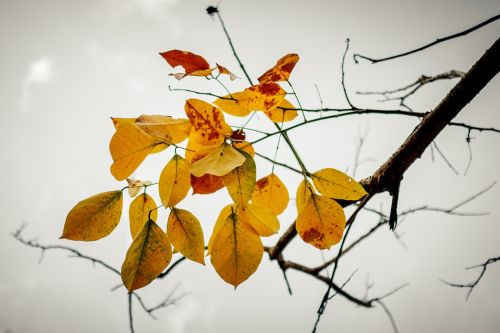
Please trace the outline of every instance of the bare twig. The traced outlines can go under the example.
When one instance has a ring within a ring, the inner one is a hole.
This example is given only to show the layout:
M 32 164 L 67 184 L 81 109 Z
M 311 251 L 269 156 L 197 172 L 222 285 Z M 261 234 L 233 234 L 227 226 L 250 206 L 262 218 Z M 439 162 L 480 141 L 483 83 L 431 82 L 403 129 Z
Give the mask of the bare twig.
M 464 72 L 456 70 L 450 70 L 450 71 L 431 76 L 422 75 L 415 81 L 403 87 L 391 90 L 381 91 L 377 91 L 357 92 L 357 94 L 364 95 L 379 95 L 385 97 L 379 102 L 400 101 L 399 105 L 409 110 L 409 111 L 413 111 L 406 103 L 406 99 L 413 95 L 424 86 L 430 83 L 441 80 L 448 80 L 456 78 L 462 78 L 465 74 Z
M 344 95 L 349 106 L 353 109 L 357 109 L 352 103 L 348 95 L 347 90 L 345 84 L 345 72 L 344 70 L 345 60 L 349 47 L 349 45 L 350 41 L 348 37 L 346 40 L 346 47 L 342 58 L 341 67 L 341 84 L 343 89 Z
M 391 312 L 388 307 L 384 304 L 384 302 L 377 300 L 376 302 L 379 304 L 387 315 L 390 321 L 394 332 L 397 333 L 399 332 L 394 318 Z
M 443 42 L 459 37 L 466 35 L 474 31 L 499 19 L 500 19 L 500 13 L 472 27 L 465 30 L 445 37 L 439 38 L 434 41 L 412 50 L 398 54 L 382 58 L 372 58 L 358 54 L 354 54 L 353 58 L 356 63 L 358 63 L 358 59 L 364 59 L 372 63 L 376 63 L 394 59 L 416 53 Z
M 468 300 L 474 288 L 480 282 L 484 275 L 487 269 L 488 265 L 489 265 L 495 262 L 500 261 L 500 257 L 493 257 L 495 258 L 490 258 L 486 261 L 483 263 L 478 265 L 472 266 L 465 268 L 468 270 L 470 269 L 481 268 L 481 271 L 478 277 L 474 280 L 468 283 L 464 284 L 455 283 L 451 283 L 441 279 L 440 280 L 444 283 L 453 287 L 462 288 L 469 288 L 466 298 Z
M 130 332 L 133 333 L 134 333 L 133 319 L 132 308 L 132 293 L 129 293 L 128 296 L 128 310 L 129 322 Z

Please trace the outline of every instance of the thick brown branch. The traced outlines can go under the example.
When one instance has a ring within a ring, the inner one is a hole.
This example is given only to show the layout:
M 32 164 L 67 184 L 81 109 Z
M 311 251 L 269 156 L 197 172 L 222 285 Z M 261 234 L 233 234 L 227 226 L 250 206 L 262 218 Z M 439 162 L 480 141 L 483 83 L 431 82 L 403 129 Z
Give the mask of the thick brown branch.
M 486 85 L 500 70 L 500 37 L 485 53 L 454 87 L 435 109 L 424 116 L 421 122 L 392 156 L 371 176 L 361 181 L 366 191 L 372 195 L 388 190 L 401 180 L 406 171 L 425 150 L 442 130 Z M 292 223 L 285 233 L 281 236 L 276 245 L 270 249 L 270 259 L 276 259 L 296 234 L 295 223 Z
M 500 37 L 486 52 L 455 86 L 434 110 L 426 115 L 420 123 L 395 153 L 370 177 L 362 181 L 362 184 L 369 193 L 378 193 L 390 188 L 396 183 L 400 181 L 406 171 L 425 150 L 441 131 L 486 85 L 500 70 Z

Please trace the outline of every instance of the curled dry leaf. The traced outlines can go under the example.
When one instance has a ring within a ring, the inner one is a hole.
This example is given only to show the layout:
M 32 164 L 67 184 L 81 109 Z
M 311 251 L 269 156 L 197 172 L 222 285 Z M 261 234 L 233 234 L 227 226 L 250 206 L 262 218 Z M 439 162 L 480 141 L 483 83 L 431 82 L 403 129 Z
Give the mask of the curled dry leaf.
M 133 240 L 137 234 L 141 229 L 146 222 L 150 219 L 156 221 L 158 213 L 156 204 L 153 198 L 147 194 L 143 193 L 134 199 L 131 203 L 129 207 L 129 211 L 130 231 Z
M 174 208 L 172 208 L 167 223 L 167 234 L 175 249 L 185 256 L 186 258 L 204 265 L 204 238 L 202 229 L 199 221 L 193 214 L 186 210 Z
M 201 159 L 191 164 L 190 171 L 193 176 L 200 177 L 206 174 L 209 174 L 217 176 L 223 176 L 225 175 L 235 168 L 243 164 L 246 160 L 245 156 L 230 145 L 223 143 L 222 145 Z
M 358 200 L 365 196 L 367 193 L 361 185 L 349 176 L 338 170 L 331 168 L 325 168 L 312 174 L 312 180 L 318 192 L 330 198 L 345 200 L 351 200 L 353 201 Z
M 235 288 L 253 274 L 257 269 L 261 261 L 263 254 L 263 246 L 260 238 L 254 229 L 249 225 L 235 213 L 232 211 L 222 224 L 214 237 L 210 252 L 211 258 L 211 262 L 219 276 L 228 283 L 232 284 Z
M 225 67 L 221 65 L 217 64 L 216 65 L 219 72 L 219 74 L 225 74 L 229 76 L 231 81 L 233 81 L 239 78 L 238 76 L 230 71 Z
M 171 260 L 172 256 L 172 251 L 170 242 L 167 236 L 153 220 L 148 220 L 137 234 L 129 248 L 121 268 L 121 275 L 123 283 L 128 290 L 130 292 L 143 287 L 152 282 L 167 267 Z
M 194 76 L 207 76 L 211 74 L 212 70 L 207 61 L 203 57 L 193 53 L 187 51 L 175 50 L 164 52 L 159 54 L 168 62 L 170 66 L 175 67 L 181 65 L 184 69 L 185 73 L 178 73 L 172 74 L 175 78 L 179 80 L 189 75 Z
M 68 214 L 65 223 L 62 236 L 59 238 L 64 239 L 86 241 L 94 241 L 102 238 L 110 234 L 119 223 L 120 221 L 123 203 L 123 198 L 122 191 L 111 191 L 94 195 L 77 203 Z
M 246 116 L 253 111 L 268 111 L 280 104 L 285 97 L 286 93 L 278 84 L 270 82 L 272 83 L 263 83 L 256 85 L 250 87 L 241 92 L 236 92 L 218 99 L 213 103 L 222 109 L 226 113 L 236 116 Z
M 288 81 L 291 72 L 300 58 L 297 54 L 287 54 L 278 60 L 275 66 L 267 71 L 261 76 L 257 79 L 260 83 L 269 82 Z
M 342 238 L 346 223 L 344 212 L 341 206 L 334 200 L 325 196 L 313 194 L 309 197 L 306 205 L 299 214 L 296 221 L 296 228 L 297 232 L 304 242 L 308 243 L 319 249 L 328 249 L 333 245 L 338 243 Z
M 190 167 L 187 161 L 179 155 L 174 155 L 164 168 L 160 176 L 159 185 L 159 193 L 162 203 L 166 207 L 173 207 L 186 197 L 191 186 L 190 183 Z
M 279 215 L 285 210 L 288 205 L 289 200 L 289 196 L 288 191 L 285 185 L 275 173 L 271 173 L 257 181 L 255 187 L 252 198 L 252 203 L 261 206 L 269 208 L 275 215 Z
M 131 198 L 135 197 L 144 186 L 148 186 L 152 184 L 152 182 L 150 181 L 146 181 L 136 180 L 129 178 L 126 179 L 128 186 L 128 191 L 129 195 Z

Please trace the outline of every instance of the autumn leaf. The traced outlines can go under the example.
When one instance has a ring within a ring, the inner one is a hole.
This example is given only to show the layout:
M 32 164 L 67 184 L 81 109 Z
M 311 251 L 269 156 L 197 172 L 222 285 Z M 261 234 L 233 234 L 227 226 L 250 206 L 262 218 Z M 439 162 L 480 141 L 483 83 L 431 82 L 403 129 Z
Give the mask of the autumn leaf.
M 278 60 L 275 66 L 267 71 L 261 76 L 257 79 L 260 83 L 269 82 L 288 81 L 291 72 L 300 58 L 297 54 L 287 54 Z
M 167 234 L 175 249 L 184 255 L 186 258 L 204 265 L 204 238 L 202 229 L 199 221 L 193 214 L 186 210 L 174 208 L 172 208 L 167 223 Z
M 319 249 L 328 249 L 333 245 L 338 243 L 342 238 L 346 223 L 344 212 L 341 206 L 334 200 L 324 196 L 313 194 L 309 197 L 306 205 L 298 216 L 296 222 L 296 228 L 297 232 L 304 242 L 308 243 Z
M 144 224 L 150 219 L 155 220 L 156 222 L 158 213 L 156 204 L 151 196 L 145 193 L 143 193 L 132 201 L 129 208 L 130 231 L 133 240 L 137 234 L 141 229 Z
M 159 54 L 168 62 L 170 66 L 175 67 L 181 65 L 184 69 L 186 73 L 179 73 L 171 74 L 179 80 L 188 75 L 195 76 L 206 76 L 211 74 L 212 70 L 207 61 L 203 57 L 187 51 L 175 50 L 171 50 Z
M 276 216 L 269 208 L 260 206 L 253 204 L 249 204 L 247 205 L 238 207 L 237 212 L 238 215 L 255 229 L 260 236 L 265 237 L 275 234 L 279 231 L 280 226 L 278 218 Z
M 299 184 L 296 194 L 296 200 L 297 214 L 300 214 L 302 210 L 306 205 L 311 195 L 316 193 L 314 189 L 314 188 L 310 182 L 304 179 Z
M 190 135 L 190 141 L 194 139 L 199 144 L 206 146 L 217 144 L 221 144 L 225 139 L 225 137 L 229 137 L 233 132 L 230 126 L 225 122 L 223 112 L 216 107 L 208 103 L 198 99 L 190 99 L 186 101 L 185 108 L 185 112 L 189 119 L 192 125 L 192 131 Z
M 185 140 L 190 133 L 191 125 L 188 119 L 182 118 L 177 119 L 169 116 L 157 115 L 142 115 L 135 119 L 135 124 L 158 141 L 165 142 L 172 144 L 177 144 Z
M 236 212 L 237 208 L 235 204 L 230 204 L 222 208 L 214 225 L 211 236 L 207 245 L 207 255 L 210 255 L 213 242 L 218 233 L 221 228 L 225 223 L 228 217 L 234 212 Z
M 246 223 L 236 214 L 232 212 L 223 223 L 214 238 L 211 248 L 211 262 L 216 271 L 222 279 L 236 287 L 254 273 L 260 264 L 263 254 L 263 246 L 260 238 L 253 228 Z
M 152 184 L 152 182 L 150 181 L 146 181 L 136 180 L 129 178 L 126 179 L 128 186 L 128 191 L 129 195 L 131 198 L 135 197 L 144 186 L 148 186 Z
M 153 220 L 148 220 L 137 234 L 128 250 L 121 269 L 121 275 L 123 283 L 129 292 L 144 287 L 158 277 L 158 275 L 169 265 L 172 255 L 172 251 L 170 242 L 167 236 Z
M 233 141 L 232 144 L 233 147 L 239 150 L 245 151 L 248 154 L 253 158 L 255 157 L 255 151 L 252 144 L 246 141 Z
M 296 110 L 289 110 L 291 109 L 295 109 L 295 106 L 285 99 L 283 99 L 277 106 L 264 112 L 265 115 L 271 120 L 276 123 L 286 122 L 291 121 L 296 118 L 298 114 Z
M 191 186 L 193 190 L 193 194 L 210 194 L 215 192 L 225 187 L 222 177 L 209 174 L 205 174 L 204 176 L 198 177 L 191 175 Z
M 229 194 L 234 202 L 239 205 L 245 205 L 251 200 L 256 180 L 256 166 L 252 157 L 244 151 L 239 152 L 245 157 L 244 163 L 230 171 L 230 172 L 223 176 L 223 181 L 227 189 Z
M 225 74 L 229 76 L 231 81 L 233 81 L 239 78 L 238 76 L 230 71 L 225 67 L 221 65 L 217 64 L 216 65 L 219 72 L 219 74 Z
M 117 129 L 110 142 L 109 149 L 114 162 L 111 166 L 111 174 L 118 180 L 123 180 L 130 176 L 144 160 L 151 151 L 159 144 L 156 140 L 141 129 L 132 123 L 123 123 Z
M 312 174 L 312 180 L 318 192 L 330 198 L 355 201 L 358 200 L 367 194 L 367 193 L 360 184 L 350 177 L 342 172 L 332 168 L 325 168 Z
M 120 221 L 123 202 L 123 198 L 122 191 L 111 191 L 94 195 L 77 203 L 68 214 L 65 223 L 62 236 L 59 238 L 64 239 L 86 241 L 92 241 L 100 239 L 110 234 Z
M 222 145 L 201 159 L 191 164 L 190 170 L 191 174 L 197 177 L 201 177 L 205 174 L 209 174 L 217 176 L 223 176 L 225 175 L 235 168 L 241 165 L 246 161 L 245 156 L 230 145 L 223 143 Z
M 284 183 L 273 172 L 257 181 L 255 187 L 252 198 L 252 203 L 261 206 L 269 208 L 275 215 L 279 215 L 285 210 L 288 205 L 289 200 L 289 196 L 288 191 Z
M 159 183 L 159 193 L 162 203 L 166 207 L 171 207 L 175 205 L 185 198 L 190 188 L 190 167 L 187 161 L 179 155 L 175 154 L 172 158 L 166 165 L 161 173 Z
M 262 83 L 248 88 L 241 92 L 236 92 L 218 99 L 213 102 L 225 112 L 232 115 L 241 117 L 246 116 L 253 111 L 268 111 L 280 104 L 285 97 L 286 93 L 277 83 Z

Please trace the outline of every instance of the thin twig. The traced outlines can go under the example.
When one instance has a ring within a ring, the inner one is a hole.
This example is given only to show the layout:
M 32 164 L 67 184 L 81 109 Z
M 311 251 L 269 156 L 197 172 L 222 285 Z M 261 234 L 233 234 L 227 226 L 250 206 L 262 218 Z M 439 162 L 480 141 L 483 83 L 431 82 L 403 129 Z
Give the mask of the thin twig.
M 345 72 L 344 70 L 345 60 L 349 47 L 350 41 L 348 37 L 346 40 L 346 47 L 342 58 L 341 67 L 341 83 L 346 100 L 351 108 L 353 109 L 357 109 L 352 103 L 348 95 L 347 90 L 345 84 Z
M 133 321 L 132 308 L 132 293 L 129 293 L 128 296 L 128 307 L 129 325 L 131 333 L 134 333 Z
M 468 300 L 474 288 L 480 282 L 484 275 L 487 269 L 488 265 L 489 265 L 495 262 L 500 261 L 500 257 L 493 257 L 495 258 L 490 258 L 486 261 L 483 263 L 478 265 L 472 266 L 466 268 L 467 270 L 481 267 L 481 271 L 478 277 L 474 280 L 470 282 L 465 284 L 453 283 L 448 282 L 442 279 L 440 279 L 442 282 L 450 286 L 460 288 L 467 288 L 469 289 L 466 297 L 466 300 Z
M 358 58 L 364 59 L 372 63 L 372 64 L 385 61 L 394 59 L 416 53 L 443 42 L 459 37 L 466 35 L 478 29 L 499 19 L 500 19 L 500 13 L 472 27 L 460 32 L 441 38 L 439 38 L 434 41 L 412 50 L 391 56 L 375 59 L 377 58 L 372 58 L 358 54 L 354 54 L 353 57 L 355 63 L 358 63 Z

